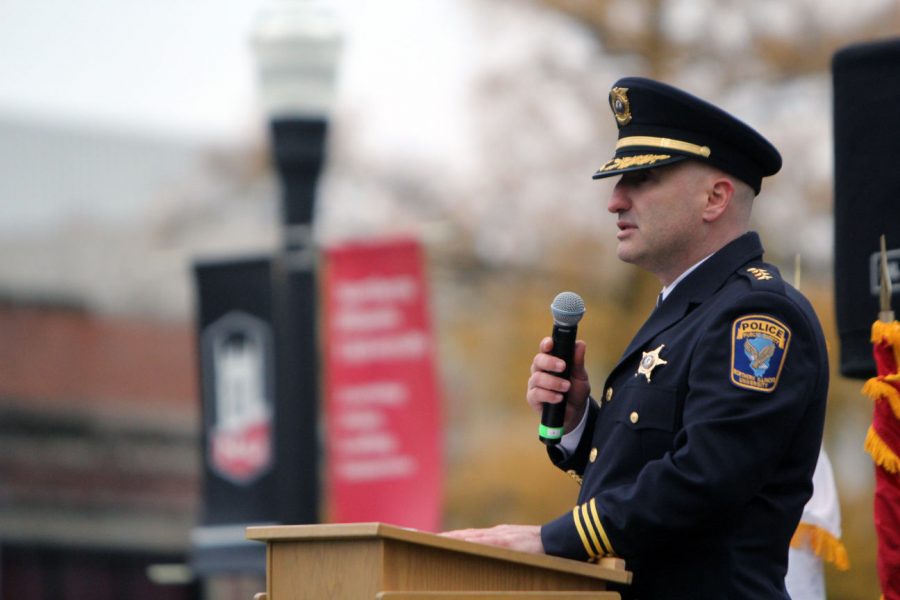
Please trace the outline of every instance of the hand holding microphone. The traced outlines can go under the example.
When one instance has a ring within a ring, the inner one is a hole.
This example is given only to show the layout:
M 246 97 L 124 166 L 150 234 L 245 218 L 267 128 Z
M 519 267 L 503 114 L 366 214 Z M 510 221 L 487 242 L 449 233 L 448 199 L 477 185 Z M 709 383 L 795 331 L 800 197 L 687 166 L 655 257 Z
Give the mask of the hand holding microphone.
M 569 391 L 569 380 L 573 373 L 577 331 L 577 325 L 584 313 L 584 303 L 580 296 L 572 292 L 563 292 L 558 294 L 551 305 L 551 311 L 554 322 L 552 334 L 552 347 L 549 352 L 537 355 L 532 366 L 532 376 L 529 382 L 529 401 L 534 406 L 534 402 L 540 402 L 542 415 L 539 431 L 539 440 L 548 445 L 558 444 L 564 432 Z M 586 398 L 589 388 L 586 373 L 584 373 L 582 352 L 579 376 L 583 389 L 576 390 L 580 397 L 583 392 L 584 398 L 578 397 L 579 402 Z M 563 394 L 560 402 L 548 402 L 548 398 L 555 398 L 557 393 Z M 564 367 L 561 371 L 555 366 L 559 363 L 554 358 L 564 361 Z M 547 393 L 552 394 L 543 400 L 537 396 Z

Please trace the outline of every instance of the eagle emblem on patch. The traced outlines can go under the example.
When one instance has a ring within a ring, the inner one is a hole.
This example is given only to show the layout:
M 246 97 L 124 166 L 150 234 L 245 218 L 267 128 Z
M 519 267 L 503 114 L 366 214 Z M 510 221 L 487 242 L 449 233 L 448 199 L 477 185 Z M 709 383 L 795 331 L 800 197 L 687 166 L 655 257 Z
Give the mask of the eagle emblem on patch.
M 788 327 L 773 317 L 766 315 L 746 315 L 735 320 L 732 329 L 732 341 L 731 380 L 734 385 L 742 388 L 769 393 L 776 389 L 791 339 L 791 332 Z

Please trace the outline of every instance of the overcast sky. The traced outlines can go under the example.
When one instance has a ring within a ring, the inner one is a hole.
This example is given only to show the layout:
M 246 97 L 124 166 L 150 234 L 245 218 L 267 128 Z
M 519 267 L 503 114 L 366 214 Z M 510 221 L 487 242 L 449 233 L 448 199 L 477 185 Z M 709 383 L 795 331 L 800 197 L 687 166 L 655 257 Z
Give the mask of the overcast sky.
M 0 5 L 0 116 L 17 116 L 211 141 L 235 141 L 251 136 L 260 126 L 255 66 L 249 41 L 254 20 L 264 2 L 260 0 L 164 0 L 122 2 L 115 0 L 4 0 Z M 341 102 L 366 104 L 373 130 L 366 134 L 388 141 L 401 134 L 382 124 L 391 115 L 402 114 L 413 119 L 425 106 L 456 101 L 465 62 L 460 40 L 466 25 L 458 2 L 450 0 L 393 0 L 389 2 L 368 2 L 364 0 L 334 0 L 332 4 L 346 34 L 344 59 L 340 76 Z M 454 126 L 447 122 L 442 133 L 452 138 Z
M 7 233 L 40 230 L 75 216 L 105 221 L 136 218 L 159 193 L 159 182 L 178 180 L 191 166 L 184 151 L 187 146 L 244 146 L 261 141 L 265 127 L 251 38 L 261 10 L 272 5 L 305 3 L 310 0 L 162 0 L 121 2 L 117 0 L 1 0 L 0 5 L 0 120 L 14 127 L 0 146 L 3 207 L 0 230 Z M 313 0 L 331 6 L 344 38 L 338 71 L 335 109 L 351 119 L 354 151 L 364 156 L 427 156 L 440 165 L 465 155 L 464 96 L 469 67 L 466 38 L 472 20 L 461 0 L 393 0 L 384 3 L 361 0 Z M 82 139 L 96 152 L 119 152 L 115 168 L 129 173 L 110 173 L 101 167 L 86 168 L 82 159 L 94 155 L 71 150 Z M 27 135 L 29 124 L 75 132 L 69 137 L 45 139 Z M 139 153 L 142 135 L 155 141 L 148 160 L 128 158 L 128 151 Z M 107 135 L 123 134 L 128 146 L 109 145 Z M 166 152 L 166 143 L 178 144 Z

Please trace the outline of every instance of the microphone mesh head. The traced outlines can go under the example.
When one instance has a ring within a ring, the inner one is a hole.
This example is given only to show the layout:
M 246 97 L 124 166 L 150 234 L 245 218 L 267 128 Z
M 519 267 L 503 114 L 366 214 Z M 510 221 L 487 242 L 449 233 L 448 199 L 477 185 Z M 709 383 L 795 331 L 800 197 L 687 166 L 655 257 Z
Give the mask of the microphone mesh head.
M 566 291 L 558 294 L 554 299 L 551 305 L 551 311 L 555 323 L 559 325 L 568 326 L 576 325 L 581 319 L 585 311 L 584 303 L 581 297 L 577 293 Z

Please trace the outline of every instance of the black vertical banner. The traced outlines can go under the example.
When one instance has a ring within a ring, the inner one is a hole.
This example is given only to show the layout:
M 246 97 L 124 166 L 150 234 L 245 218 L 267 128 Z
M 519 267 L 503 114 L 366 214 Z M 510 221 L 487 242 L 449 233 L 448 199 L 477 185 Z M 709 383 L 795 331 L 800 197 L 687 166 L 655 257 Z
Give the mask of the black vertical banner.
M 265 572 L 265 547 L 261 544 L 244 540 L 244 528 L 257 524 L 316 522 L 318 491 L 314 449 L 311 457 L 303 444 L 316 436 L 315 420 L 306 420 L 298 409 L 297 378 L 286 375 L 297 364 L 304 364 L 304 345 L 293 343 L 287 302 L 289 284 L 275 260 L 264 257 L 195 264 L 195 275 L 198 298 L 198 336 L 203 424 L 201 439 L 204 460 L 202 524 L 194 530 L 192 565 L 201 575 L 222 572 Z

